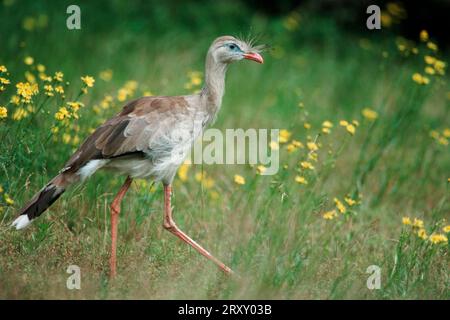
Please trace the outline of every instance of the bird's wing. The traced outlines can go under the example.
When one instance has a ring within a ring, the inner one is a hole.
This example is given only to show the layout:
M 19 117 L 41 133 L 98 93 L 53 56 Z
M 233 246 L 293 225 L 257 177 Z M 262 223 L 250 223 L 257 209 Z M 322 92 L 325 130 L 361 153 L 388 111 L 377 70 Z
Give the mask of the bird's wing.
M 161 137 L 166 136 L 176 123 L 188 114 L 188 104 L 184 97 L 146 97 L 137 99 L 125 105 L 122 111 L 99 127 L 87 138 L 76 152 L 72 156 L 66 164 L 63 170 L 65 171 L 76 172 L 89 161 L 95 159 L 109 159 L 131 154 L 136 153 L 150 153 L 153 144 L 161 144 Z

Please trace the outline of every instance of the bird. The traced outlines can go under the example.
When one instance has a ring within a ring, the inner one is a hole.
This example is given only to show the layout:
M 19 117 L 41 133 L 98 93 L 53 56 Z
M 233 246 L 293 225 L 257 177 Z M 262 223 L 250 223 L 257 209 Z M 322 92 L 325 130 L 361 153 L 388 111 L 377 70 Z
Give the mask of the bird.
M 246 41 L 229 35 L 216 38 L 209 47 L 206 55 L 204 84 L 199 92 L 191 95 L 169 96 L 148 96 L 139 98 L 125 104 L 121 111 L 98 127 L 80 146 L 73 154 L 56 176 L 52 179 L 25 204 L 11 225 L 17 229 L 22 229 L 30 225 L 31 221 L 38 217 L 58 199 L 69 186 L 83 182 L 100 169 L 106 169 L 126 177 L 123 184 L 110 205 L 111 231 L 111 243 L 109 261 L 110 277 L 114 278 L 117 273 L 117 262 L 116 257 L 118 230 L 118 222 L 122 201 L 134 179 L 149 179 L 155 182 L 161 182 L 163 186 L 164 202 L 163 227 L 211 261 L 227 274 L 233 274 L 232 269 L 215 257 L 180 229 L 175 222 L 171 206 L 172 184 L 179 166 L 183 163 L 193 144 L 205 128 L 214 122 L 221 107 L 225 86 L 225 75 L 230 64 L 244 59 L 263 64 L 261 53 L 264 46 L 254 46 L 251 41 Z

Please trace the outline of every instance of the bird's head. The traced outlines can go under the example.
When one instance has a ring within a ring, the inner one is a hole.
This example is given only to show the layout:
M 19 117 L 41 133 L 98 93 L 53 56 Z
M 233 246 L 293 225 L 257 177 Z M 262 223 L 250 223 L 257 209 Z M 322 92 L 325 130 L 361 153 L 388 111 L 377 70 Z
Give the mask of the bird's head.
M 251 42 L 247 42 L 236 38 L 231 36 L 223 36 L 216 39 L 212 44 L 208 52 L 212 57 L 216 63 L 222 63 L 227 64 L 244 59 L 251 60 L 255 61 L 259 63 L 263 63 L 263 59 L 260 53 L 262 46 L 253 46 Z

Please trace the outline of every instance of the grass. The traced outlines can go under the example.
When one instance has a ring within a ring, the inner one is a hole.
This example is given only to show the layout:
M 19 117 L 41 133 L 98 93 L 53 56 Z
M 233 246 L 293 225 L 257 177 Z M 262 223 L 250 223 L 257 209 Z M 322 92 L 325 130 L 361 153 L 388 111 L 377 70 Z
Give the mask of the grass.
M 0 95 L 0 105 L 8 108 L 8 116 L 0 121 L 0 278 L 0 298 L 72 299 L 76 298 L 227 299 L 245 298 L 290 299 L 449 299 L 449 242 L 433 243 L 417 236 L 419 228 L 402 224 L 402 217 L 423 219 L 427 235 L 440 234 L 449 216 L 449 154 L 445 131 L 449 121 L 448 75 L 427 75 L 430 84 L 420 85 L 411 79 L 416 71 L 424 75 L 425 55 L 447 60 L 445 53 L 431 50 L 417 38 L 413 44 L 398 38 L 394 29 L 356 34 L 341 29 L 332 18 L 301 11 L 300 26 L 292 28 L 285 17 L 268 17 L 254 12 L 238 2 L 202 7 L 195 3 L 182 4 L 179 11 L 173 11 L 173 5 L 147 4 L 137 7 L 103 3 L 82 2 L 82 31 L 69 31 L 64 27 L 66 2 L 53 7 L 44 0 L 24 6 L 15 4 L 0 11 L 0 21 L 9 21 L 0 27 L 0 38 L 5 39 L 0 57 L 0 65 L 7 65 L 11 82 Z M 179 226 L 196 240 L 237 271 L 240 277 L 230 278 L 222 274 L 216 267 L 162 228 L 162 188 L 137 180 L 123 202 L 119 228 L 118 277 L 113 283 L 108 280 L 109 227 L 108 205 L 125 178 L 99 172 L 85 184 L 69 190 L 28 229 L 20 232 L 8 228 L 22 204 L 55 175 L 90 130 L 118 111 L 124 103 L 117 99 L 120 88 L 125 88 L 128 100 L 149 91 L 158 95 L 186 94 L 197 88 L 186 89 L 185 84 L 190 82 L 189 71 L 203 69 L 203 59 L 210 43 L 217 35 L 247 33 L 250 27 L 274 48 L 265 54 L 265 65 L 241 63 L 231 66 L 227 78 L 227 89 L 216 128 L 281 128 L 291 133 L 288 143 L 280 145 L 281 170 L 274 176 L 260 176 L 249 166 L 196 165 L 188 167 L 186 179 L 177 178 L 174 185 L 174 215 Z M 14 112 L 28 105 L 9 103 L 17 82 L 24 81 L 26 70 L 38 76 L 37 63 L 45 64 L 49 76 L 60 70 L 70 85 L 64 87 L 66 98 L 45 96 L 42 81 L 38 80 L 40 93 L 33 97 L 34 110 L 21 120 L 13 120 Z M 54 115 L 66 101 L 83 101 L 77 119 L 57 121 Z M 67 269 L 72 263 L 81 267 L 81 290 L 66 289 Z M 286 147 L 294 138 L 305 145 L 313 139 L 318 143 L 317 162 L 308 158 L 308 147 L 287 152 Z M 370 264 L 381 267 L 381 290 L 369 290 L 366 286 Z M 41 14 L 47 15 L 47 25 L 24 31 L 22 24 L 25 17 L 37 17 Z M 94 76 L 96 85 L 78 98 L 84 74 Z M 347 211 L 330 220 L 322 218 L 325 213 L 336 209 L 335 197 L 344 205 Z M 360 122 L 353 136 L 338 122 L 342 120 Z M 212 187 L 197 180 L 200 171 L 215 182 Z M 364 108 L 375 110 L 378 116 L 374 121 L 361 114 Z M 100 73 L 109 68 L 114 73 L 110 81 L 101 80 Z M 302 160 L 314 164 L 315 170 L 301 170 L 298 164 Z M 322 123 L 327 120 L 333 123 L 330 134 L 322 133 Z M 233 183 L 235 174 L 245 177 L 245 185 Z M 32 67 L 22 63 L 26 55 L 35 58 Z M 296 183 L 295 176 L 305 176 L 308 185 Z M 346 196 L 358 202 L 352 206 L 343 200 Z M 101 107 L 105 95 L 115 98 Z M 414 46 L 418 48 L 418 55 L 410 52 Z

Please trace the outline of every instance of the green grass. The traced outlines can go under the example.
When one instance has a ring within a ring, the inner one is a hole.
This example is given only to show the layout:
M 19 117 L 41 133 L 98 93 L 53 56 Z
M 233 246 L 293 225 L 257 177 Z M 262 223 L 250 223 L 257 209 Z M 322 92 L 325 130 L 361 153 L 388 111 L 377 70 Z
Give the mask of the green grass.
M 401 224 L 403 215 L 424 219 L 427 234 L 440 233 L 449 220 L 449 154 L 447 146 L 430 137 L 430 130 L 444 131 L 449 122 L 448 76 L 431 76 L 429 85 L 418 85 L 410 79 L 415 71 L 423 74 L 425 54 L 448 60 L 442 52 L 434 53 L 416 39 L 419 53 L 406 56 L 397 49 L 395 30 L 384 29 L 379 33 L 352 34 L 338 27 L 332 18 L 303 12 L 299 29 L 288 31 L 283 26 L 283 17 L 265 17 L 236 2 L 202 6 L 193 3 L 185 4 L 178 10 L 157 4 L 129 7 L 116 0 L 112 5 L 82 1 L 82 31 L 69 31 L 64 27 L 66 2 L 52 8 L 45 0 L 24 6 L 5 7 L 0 12 L 2 48 L 0 62 L 8 67 L 10 83 L 5 92 L 0 92 L 0 105 L 8 108 L 8 117 L 0 121 L 0 184 L 4 190 L 0 198 L 0 298 L 151 298 L 233 299 L 238 298 L 297 299 L 449 299 L 449 244 L 433 244 L 418 237 L 415 229 Z M 109 232 L 109 203 L 125 178 L 99 172 L 85 184 L 69 190 L 28 229 L 18 232 L 8 227 L 21 206 L 52 177 L 57 173 L 77 146 L 62 142 L 64 133 L 84 139 L 88 131 L 119 110 L 124 103 L 115 100 L 110 107 L 97 113 L 93 110 L 107 94 L 117 97 L 117 92 L 129 79 L 139 82 L 133 98 L 148 90 L 157 95 L 187 94 L 191 91 L 184 88 L 190 70 L 202 71 L 206 49 L 215 37 L 224 34 L 246 34 L 250 30 L 274 47 L 265 53 L 265 65 L 241 62 L 230 67 L 222 109 L 214 128 L 280 128 L 292 131 L 292 137 L 306 145 L 308 134 L 321 144 L 314 171 L 303 173 L 310 183 L 302 185 L 295 182 L 299 162 L 307 158 L 307 150 L 301 149 L 289 154 L 281 145 L 280 163 L 287 166 L 274 176 L 258 176 L 250 166 L 190 166 L 187 181 L 174 181 L 174 216 L 180 227 L 238 273 L 240 277 L 230 278 L 222 274 L 216 267 L 162 228 L 162 187 L 151 191 L 149 182 L 136 181 L 124 200 L 119 226 L 118 277 L 113 283 L 108 280 Z M 8 102 L 28 67 L 22 61 L 27 54 L 46 66 L 49 75 L 61 70 L 69 83 L 65 101 L 75 100 L 81 86 L 80 76 L 88 74 L 96 78 L 95 86 L 79 99 L 86 105 L 79 110 L 79 120 L 71 119 L 65 128 L 53 115 L 65 102 L 57 95 L 46 100 L 42 84 L 33 105 L 40 110 L 19 121 L 11 119 L 18 107 Z M 362 202 L 332 220 L 325 220 L 321 215 L 334 208 L 333 199 L 348 196 L 358 199 L 360 193 Z M 27 32 L 21 26 L 24 17 L 42 14 L 48 15 L 48 27 Z M 71 263 L 81 267 L 81 290 L 66 290 L 67 268 Z M 366 268 L 377 264 L 381 269 L 381 290 L 368 290 Z M 206 188 L 194 178 L 201 170 L 214 180 L 214 187 Z M 360 123 L 353 137 L 338 122 L 343 119 Z M 378 119 L 369 122 L 360 113 L 366 106 L 378 112 Z M 106 83 L 98 77 L 104 69 L 113 69 L 113 79 Z M 321 125 L 327 119 L 334 124 L 329 135 L 321 134 Z M 236 173 L 246 178 L 246 185 L 236 185 L 232 179 Z M 62 126 L 57 134 L 50 133 L 54 125 Z M 7 205 L 5 192 L 15 201 Z M 305 120 L 313 126 L 308 131 L 304 127 Z

